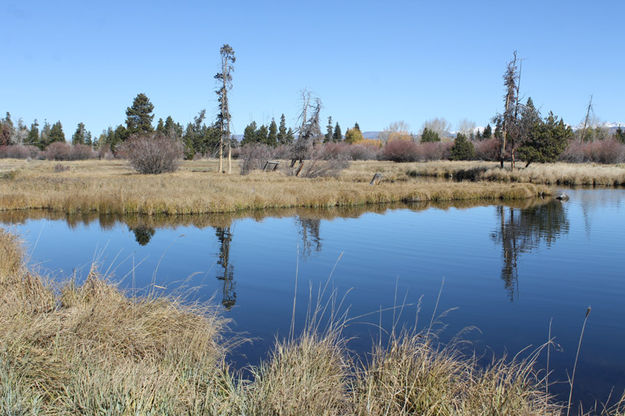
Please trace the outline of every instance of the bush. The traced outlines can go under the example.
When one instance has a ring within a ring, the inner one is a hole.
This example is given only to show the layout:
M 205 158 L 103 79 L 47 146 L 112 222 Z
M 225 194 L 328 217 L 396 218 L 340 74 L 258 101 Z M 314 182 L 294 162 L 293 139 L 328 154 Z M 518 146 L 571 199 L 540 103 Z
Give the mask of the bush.
M 183 147 L 181 143 L 160 133 L 151 133 L 140 135 L 133 135 L 121 146 L 129 161 L 131 166 L 138 172 L 144 174 L 158 174 L 177 170 L 179 161 L 183 155 Z
M 96 152 L 92 150 L 90 146 L 81 144 L 71 145 L 65 142 L 54 142 L 47 146 L 43 154 L 46 159 L 60 161 L 83 160 L 95 158 L 99 155 Z
M 417 161 L 419 156 L 419 150 L 417 144 L 410 140 L 392 140 L 386 143 L 382 150 L 381 155 L 382 159 L 398 162 L 406 162 Z
M 492 138 L 479 141 L 475 144 L 475 152 L 477 160 L 492 161 L 498 161 L 500 154 L 500 140 L 496 138 L 492 137 Z
M 450 150 L 453 144 L 449 142 L 427 142 L 425 143 L 419 143 L 417 146 L 417 161 L 429 161 L 436 160 L 449 159 L 451 153 Z
M 6 146 L 0 146 L 0 158 L 5 158 L 26 159 L 30 158 L 33 159 L 37 159 L 41 157 L 41 151 L 37 147 L 29 145 L 10 145 Z
M 244 175 L 249 173 L 250 171 L 255 170 L 263 169 L 265 162 L 272 159 L 272 150 L 268 145 L 257 143 L 248 143 L 241 147 L 239 157 L 241 160 L 241 174 Z
M 625 163 L 625 145 L 624 145 L 613 139 L 590 142 L 570 142 L 566 150 L 560 156 L 559 160 L 563 161 L 576 163 L 589 162 L 608 164 L 621 163 Z

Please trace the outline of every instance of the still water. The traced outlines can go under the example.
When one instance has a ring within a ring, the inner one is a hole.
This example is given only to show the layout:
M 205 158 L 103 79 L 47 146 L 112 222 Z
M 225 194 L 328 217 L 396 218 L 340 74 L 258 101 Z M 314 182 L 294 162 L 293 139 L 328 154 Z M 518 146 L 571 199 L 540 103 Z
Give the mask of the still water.
M 440 321 L 441 340 L 448 340 L 467 328 L 477 328 L 462 335 L 485 360 L 506 353 L 511 356 L 528 346 L 536 347 L 547 341 L 550 320 L 557 347 L 551 354 L 551 380 L 565 381 L 571 369 L 586 308 L 592 306 L 576 376 L 575 397 L 587 404 L 605 399 L 613 387 L 616 396 L 625 389 L 625 259 L 623 251 L 625 234 L 625 190 L 568 190 L 570 201 L 542 200 L 516 202 L 510 205 L 461 204 L 455 205 L 405 205 L 355 209 L 267 211 L 250 214 L 165 218 L 89 216 L 68 217 L 38 212 L 0 213 L 0 222 L 23 237 L 32 267 L 58 278 L 75 273 L 83 279 L 93 261 L 128 290 L 151 290 L 221 303 L 224 314 L 232 319 L 231 330 L 254 339 L 232 353 L 234 364 L 258 363 L 267 353 L 277 336 L 289 335 L 295 287 L 297 282 L 295 326 L 303 327 L 311 291 L 314 303 L 320 287 L 328 286 L 323 299 L 335 292 L 343 304 L 334 306 L 354 318 L 344 332 L 353 339 L 348 346 L 357 353 L 365 353 L 380 335 L 379 322 L 383 328 L 414 326 L 417 314 L 419 327 L 429 324 L 440 291 L 437 314 L 450 309 Z M 565 400 L 568 388 L 563 382 L 551 388 Z

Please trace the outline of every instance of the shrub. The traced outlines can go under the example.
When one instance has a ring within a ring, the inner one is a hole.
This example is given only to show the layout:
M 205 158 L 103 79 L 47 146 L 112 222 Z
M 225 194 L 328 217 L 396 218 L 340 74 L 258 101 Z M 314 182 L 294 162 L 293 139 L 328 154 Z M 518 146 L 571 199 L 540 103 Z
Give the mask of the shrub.
M 41 157 L 41 151 L 37 147 L 29 145 L 10 145 L 6 146 L 0 146 L 0 158 L 5 158 L 26 159 L 30 158 L 32 159 L 36 159 Z
M 559 159 L 563 161 L 576 163 L 589 162 L 608 164 L 619 163 L 625 163 L 625 145 L 624 145 L 613 139 L 590 142 L 570 142 L 566 150 L 561 154 Z
M 241 159 L 241 174 L 244 175 L 253 170 L 263 169 L 265 162 L 272 158 L 272 150 L 268 145 L 257 143 L 248 143 L 241 147 L 239 158 Z
M 381 155 L 383 159 L 398 162 L 406 162 L 417 161 L 419 156 L 419 150 L 417 144 L 410 140 L 392 140 L 387 142 L 382 150 Z
M 417 161 L 427 161 L 447 159 L 450 157 L 450 150 L 453 144 L 449 142 L 428 142 L 424 143 L 419 143 L 417 146 Z
M 380 146 L 372 143 L 365 143 L 361 142 L 361 143 L 349 146 L 347 149 L 351 160 L 373 160 L 377 159 L 380 152 Z
M 70 156 L 72 160 L 80 160 L 93 159 L 97 157 L 97 154 L 90 146 L 82 144 L 76 144 L 72 146 Z
M 492 137 L 492 138 L 479 141 L 475 144 L 475 152 L 477 160 L 491 161 L 495 161 L 499 160 L 500 150 L 500 143 L 499 139 Z
M 64 160 L 62 161 L 70 160 L 71 150 L 71 146 L 65 142 L 54 142 L 47 146 L 44 152 L 45 158 L 49 160 Z
M 131 166 L 138 172 L 144 174 L 158 174 L 177 170 L 179 161 L 183 155 L 183 148 L 181 143 L 160 133 L 159 132 L 146 134 L 136 135 L 131 136 L 122 146 L 124 152 L 127 156 Z

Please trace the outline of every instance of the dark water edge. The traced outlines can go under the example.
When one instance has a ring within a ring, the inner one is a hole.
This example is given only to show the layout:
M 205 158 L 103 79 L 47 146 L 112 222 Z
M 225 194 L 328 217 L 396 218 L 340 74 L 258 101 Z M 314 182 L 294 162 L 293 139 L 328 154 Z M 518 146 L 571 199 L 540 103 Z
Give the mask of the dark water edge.
M 345 335 L 353 338 L 348 347 L 364 356 L 380 335 L 377 325 L 381 320 L 383 329 L 414 326 L 420 303 L 418 327 L 428 324 L 444 279 L 439 312 L 456 308 L 440 321 L 441 341 L 447 341 L 468 327 L 480 328 L 465 334 L 469 351 L 475 351 L 487 361 L 493 356 L 511 355 L 527 347 L 546 343 L 550 319 L 558 348 L 551 353 L 551 379 L 565 381 L 571 368 L 586 307 L 592 305 L 576 378 L 575 397 L 587 406 L 605 399 L 613 387 L 615 397 L 625 389 L 625 293 L 623 244 L 625 191 L 619 190 L 568 190 L 570 202 L 540 199 L 497 204 L 482 202 L 398 204 L 326 209 L 287 209 L 198 216 L 153 216 L 67 215 L 41 211 L 0 211 L 0 222 L 24 237 L 31 266 L 59 278 L 74 273 L 84 277 L 94 258 L 126 288 L 154 290 L 153 281 L 168 294 L 183 294 L 193 300 L 222 302 L 225 315 L 233 319 L 232 331 L 245 333 L 255 341 L 236 350 L 231 357 L 238 367 L 264 359 L 276 336 L 286 336 L 290 327 L 296 268 L 298 279 L 296 327 L 302 329 L 312 288 L 314 300 L 334 269 L 324 300 L 334 289 L 349 317 L 358 317 L 345 329 Z M 551 389 L 565 401 L 569 386 L 557 384 Z M 404 304 L 408 306 L 382 313 L 378 310 Z

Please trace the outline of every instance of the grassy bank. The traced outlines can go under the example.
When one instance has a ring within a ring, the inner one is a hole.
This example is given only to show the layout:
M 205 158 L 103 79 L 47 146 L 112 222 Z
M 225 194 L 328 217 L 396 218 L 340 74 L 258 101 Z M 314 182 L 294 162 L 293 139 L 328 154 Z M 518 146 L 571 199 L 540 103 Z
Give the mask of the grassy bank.
M 92 270 L 84 284 L 78 285 L 70 280 L 57 286 L 25 269 L 21 259 L 21 249 L 14 236 L 0 229 L 0 333 L 0 413 L 15 415 L 105 414 L 110 415 L 204 414 L 259 415 L 562 415 L 565 409 L 546 394 L 540 376 L 534 371 L 532 358 L 522 362 L 498 360 L 486 368 L 478 367 L 475 357 L 463 355 L 452 346 L 440 347 L 428 333 L 404 333 L 392 338 L 388 345 L 376 347 L 366 362 L 361 362 L 349 352 L 339 322 L 323 332 L 310 325 L 300 336 L 276 343 L 265 362 L 252 369 L 253 379 L 244 381 L 234 375 L 227 362 L 227 352 L 232 346 L 224 335 L 227 322 L 211 307 L 186 303 L 170 298 L 127 296 Z
M 560 163 L 546 164 L 533 164 L 526 168 L 521 162 L 512 172 L 507 162 L 505 168 L 501 169 L 498 163 L 492 162 L 463 162 L 440 161 L 414 164 L 406 168 L 408 175 L 412 176 L 450 178 L 475 181 L 490 181 L 508 183 L 512 182 L 551 185 L 582 186 L 602 186 L 606 187 L 625 186 L 625 165 L 583 164 Z
M 118 214 L 136 213 L 145 214 L 189 214 L 231 212 L 241 210 L 294 207 L 322 207 L 345 206 L 398 202 L 468 200 L 508 200 L 528 198 L 549 193 L 549 188 L 528 184 L 462 183 L 425 183 L 414 180 L 406 175 L 407 166 L 385 162 L 356 162 L 338 178 L 322 178 L 312 179 L 291 177 L 277 172 L 267 173 L 257 172 L 246 176 L 216 174 L 213 161 L 185 162 L 179 172 L 159 175 L 140 175 L 133 172 L 124 161 L 97 161 L 63 162 L 68 170 L 57 172 L 54 161 L 2 161 L 0 176 L 0 210 L 33 209 L 44 209 L 68 213 L 91 212 Z M 369 181 L 378 170 L 386 176 L 380 185 L 370 186 Z

